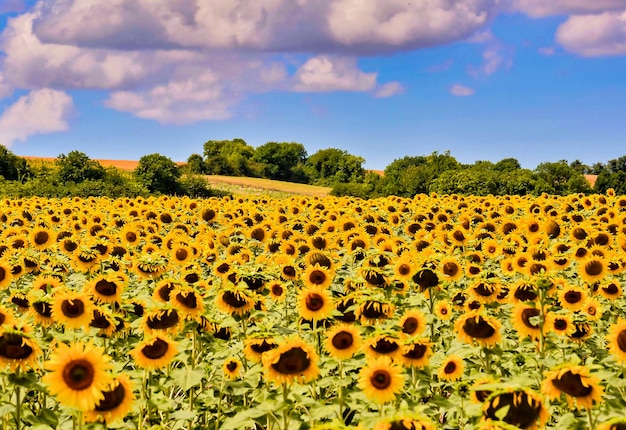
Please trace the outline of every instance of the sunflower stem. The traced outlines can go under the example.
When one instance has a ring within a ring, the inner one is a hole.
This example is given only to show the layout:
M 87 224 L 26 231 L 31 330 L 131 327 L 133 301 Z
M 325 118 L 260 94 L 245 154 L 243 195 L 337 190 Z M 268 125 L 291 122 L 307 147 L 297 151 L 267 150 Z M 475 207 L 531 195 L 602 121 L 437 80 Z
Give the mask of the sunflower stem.
M 595 422 L 593 419 L 592 415 L 591 408 L 587 408 L 587 412 L 588 426 L 589 430 L 595 430 Z
M 16 430 L 20 430 L 21 426 L 21 406 L 22 408 L 21 401 L 21 388 L 18 386 L 16 386 Z
M 338 388 L 339 411 L 339 419 L 343 420 L 344 402 L 344 394 L 343 385 L 339 385 Z M 344 373 L 343 360 L 339 360 L 339 381 L 343 383 L 344 377 Z M 344 422 L 345 424 L 345 419 Z
M 215 430 L 218 430 L 220 425 L 221 416 L 222 408 L 222 403 L 223 393 L 225 385 L 225 377 L 222 377 L 222 381 L 220 386 L 219 393 L 217 408 L 215 423 Z
M 282 384 L 283 392 L 283 401 L 284 405 L 283 410 L 283 429 L 286 430 L 290 427 L 288 425 L 289 423 L 289 417 L 290 413 L 288 405 L 288 398 L 289 392 L 288 388 L 287 383 L 283 382 Z

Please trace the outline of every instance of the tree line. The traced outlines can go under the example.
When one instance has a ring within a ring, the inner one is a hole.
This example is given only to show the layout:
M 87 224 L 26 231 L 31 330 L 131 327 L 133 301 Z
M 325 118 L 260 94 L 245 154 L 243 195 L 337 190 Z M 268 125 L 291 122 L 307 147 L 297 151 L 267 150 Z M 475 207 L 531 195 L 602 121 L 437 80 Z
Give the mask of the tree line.
M 496 162 L 478 160 L 472 164 L 462 164 L 448 152 L 404 157 L 392 161 L 381 174 L 366 170 L 363 166 L 365 159 L 336 148 L 321 149 L 309 156 L 303 144 L 292 142 L 268 142 L 256 148 L 237 138 L 230 140 L 210 140 L 204 143 L 202 154 L 193 153 L 182 166 L 158 153 L 146 155 L 140 158 L 137 168 L 131 174 L 115 168 L 106 168 L 79 151 L 59 155 L 52 166 L 44 164 L 35 166 L 0 145 L 0 195 L 21 197 L 36 195 L 45 197 L 90 196 L 129 197 L 154 194 L 187 195 L 195 197 L 205 197 L 220 194 L 210 188 L 203 175 L 220 175 L 257 177 L 332 187 L 331 195 L 339 196 L 348 195 L 363 198 L 373 198 L 391 195 L 409 197 L 423 193 L 478 195 L 538 195 L 543 193 L 561 195 L 577 193 L 603 193 L 611 187 L 619 194 L 626 194 L 626 156 L 589 166 L 577 160 L 570 163 L 565 160 L 541 163 L 534 169 L 523 168 L 515 158 L 506 158 Z M 589 174 L 597 175 L 594 186 L 584 177 Z

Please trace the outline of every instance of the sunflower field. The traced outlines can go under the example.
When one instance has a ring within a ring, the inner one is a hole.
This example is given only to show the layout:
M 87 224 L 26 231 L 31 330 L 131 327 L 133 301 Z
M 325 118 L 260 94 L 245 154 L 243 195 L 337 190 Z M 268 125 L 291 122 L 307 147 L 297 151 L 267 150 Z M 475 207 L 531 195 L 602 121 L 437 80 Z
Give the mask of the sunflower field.
M 626 199 L 610 191 L 605 195 L 471 197 L 452 195 L 419 195 L 412 199 L 392 197 L 368 200 L 327 197 L 231 197 L 200 199 L 160 197 L 125 199 L 5 199 L 0 205 L 0 366 L 0 429 L 349 429 L 626 429 L 626 313 L 622 282 L 626 277 Z

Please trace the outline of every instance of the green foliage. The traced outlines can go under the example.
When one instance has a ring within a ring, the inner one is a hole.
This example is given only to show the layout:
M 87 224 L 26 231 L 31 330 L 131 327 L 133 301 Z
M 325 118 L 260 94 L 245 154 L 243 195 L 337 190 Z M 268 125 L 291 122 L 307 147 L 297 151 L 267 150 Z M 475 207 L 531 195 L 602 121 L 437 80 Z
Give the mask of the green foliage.
M 259 176 L 258 167 L 253 164 L 252 160 L 255 151 L 253 147 L 248 145 L 243 139 L 237 138 L 232 140 L 209 140 L 204 145 L 204 154 L 205 158 L 204 162 L 207 174 L 212 174 L 234 176 Z
M 195 198 L 222 197 L 230 194 L 229 193 L 216 190 L 211 188 L 207 180 L 203 177 L 199 175 L 185 175 L 179 182 L 180 186 L 179 190 L 182 195 L 186 195 Z
M 260 164 L 262 175 L 270 179 L 295 182 L 307 182 L 307 178 L 303 168 L 307 159 L 307 152 L 302 144 L 293 142 L 269 142 L 256 148 L 253 158 L 254 161 Z
M 4 146 L 0 145 L 0 176 L 8 180 L 17 180 L 22 181 L 30 177 L 32 173 L 25 159 L 15 155 Z
M 194 153 L 188 157 L 187 162 L 184 168 L 185 172 L 189 174 L 207 174 L 207 168 L 204 161 L 203 157 L 199 154 Z
M 382 186 L 382 190 L 385 195 L 395 195 L 405 197 L 411 197 L 417 194 L 426 193 L 430 192 L 431 182 L 444 172 L 461 167 L 460 163 L 448 152 L 441 154 L 434 152 L 428 156 L 416 156 L 418 157 L 407 156 L 393 161 L 385 170 L 384 178 Z
M 331 186 L 338 183 L 361 183 L 364 179 L 365 171 L 362 166 L 365 161 L 363 157 L 353 155 L 344 150 L 332 148 L 317 151 L 307 159 L 306 164 L 304 169 L 310 179 L 310 183 L 320 185 Z
M 72 151 L 66 155 L 64 154 L 59 155 L 55 162 L 58 169 L 57 173 L 61 181 L 79 183 L 89 180 L 95 181 L 103 179 L 105 172 L 104 167 L 96 161 L 91 159 L 84 153 L 77 151 Z
M 157 153 L 142 156 L 137 167 L 133 172 L 136 178 L 152 193 L 171 194 L 175 194 L 180 192 L 180 187 L 179 180 L 181 176 L 181 171 L 174 161 L 167 157 Z
M 538 179 L 535 191 L 539 194 L 544 193 L 562 195 L 573 194 L 582 192 L 588 194 L 591 190 L 591 186 L 581 173 L 569 166 L 565 160 L 557 162 L 546 162 L 539 164 L 535 170 Z

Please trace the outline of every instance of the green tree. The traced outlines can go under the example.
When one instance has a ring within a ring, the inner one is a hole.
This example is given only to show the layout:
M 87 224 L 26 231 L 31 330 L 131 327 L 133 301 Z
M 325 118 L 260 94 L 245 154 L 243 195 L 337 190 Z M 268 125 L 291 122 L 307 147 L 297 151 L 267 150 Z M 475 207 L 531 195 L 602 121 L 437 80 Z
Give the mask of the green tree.
M 238 138 L 231 140 L 209 140 L 204 145 L 204 150 L 206 173 L 233 176 L 258 176 L 259 172 L 255 167 L 252 161 L 255 150 L 242 139 Z
M 563 160 L 556 162 L 546 162 L 539 164 L 535 170 L 538 179 L 537 183 L 536 194 L 545 193 L 551 194 L 564 195 L 583 192 L 587 193 L 591 191 L 591 187 L 588 181 L 585 179 L 583 174 L 577 171 L 568 165 L 567 161 Z
M 293 142 L 269 142 L 256 148 L 253 159 L 260 165 L 262 175 L 271 179 L 296 182 L 306 182 L 307 178 L 304 172 L 303 168 L 307 159 L 307 152 L 302 144 Z
M 136 178 L 152 193 L 173 194 L 180 192 L 180 187 L 179 180 L 181 176 L 181 172 L 176 163 L 167 157 L 157 153 L 153 153 L 141 157 L 137 166 L 133 173 Z
M 394 160 L 385 170 L 383 180 L 382 190 L 385 195 L 395 195 L 405 197 L 411 197 L 417 194 L 429 192 L 432 182 L 445 171 L 461 168 L 463 166 L 447 151 L 442 154 L 435 152 L 427 156 L 406 156 L 400 159 Z
M 57 168 L 57 173 L 61 181 L 68 182 L 80 183 L 87 180 L 101 180 L 105 175 L 105 168 L 98 162 L 89 158 L 85 153 L 78 151 L 70 151 L 67 155 L 63 154 L 59 155 L 55 161 Z
M 312 183 L 331 186 L 338 183 L 359 183 L 363 182 L 365 174 L 365 170 L 362 165 L 366 160 L 362 157 L 350 154 L 347 151 L 334 148 L 320 150 L 307 158 L 305 169 Z
M 188 157 L 185 167 L 185 171 L 190 174 L 197 174 L 201 175 L 206 173 L 206 166 L 203 157 L 199 154 L 194 153 Z
M 4 146 L 0 145 L 0 176 L 4 177 L 7 180 L 17 180 L 22 181 L 31 176 L 32 173 L 25 159 L 15 155 Z
M 521 169 L 521 166 L 518 160 L 514 158 L 506 158 L 499 161 L 494 165 L 494 169 L 500 172 L 510 172 Z

